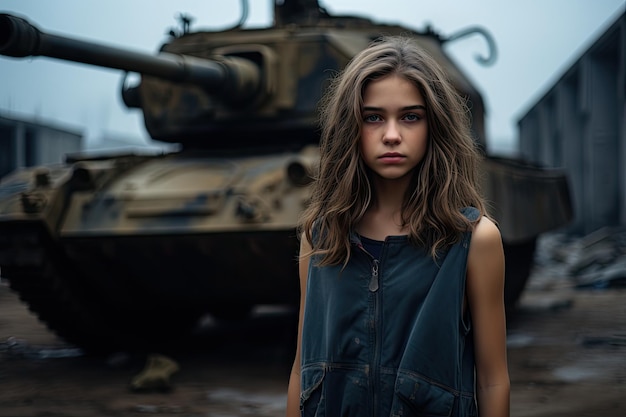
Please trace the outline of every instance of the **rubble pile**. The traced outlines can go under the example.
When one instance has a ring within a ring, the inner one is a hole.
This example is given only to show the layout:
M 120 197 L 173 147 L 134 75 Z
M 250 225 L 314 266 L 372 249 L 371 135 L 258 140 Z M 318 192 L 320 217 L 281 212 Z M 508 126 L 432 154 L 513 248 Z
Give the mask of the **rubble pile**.
M 577 237 L 561 233 L 557 233 L 542 235 L 538 242 L 531 284 L 540 287 L 559 285 L 572 286 L 579 288 L 600 289 L 618 287 L 626 287 L 626 228 L 618 228 L 604 227 L 583 237 Z

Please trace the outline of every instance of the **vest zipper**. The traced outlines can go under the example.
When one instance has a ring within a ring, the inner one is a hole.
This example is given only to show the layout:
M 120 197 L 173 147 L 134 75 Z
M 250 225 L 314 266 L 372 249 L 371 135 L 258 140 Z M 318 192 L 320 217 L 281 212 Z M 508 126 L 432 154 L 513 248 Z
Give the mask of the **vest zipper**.
M 379 261 L 375 259 L 373 261 L 372 269 L 372 273 L 370 279 L 369 286 L 369 290 L 372 292 L 376 292 L 379 288 Z
M 374 355 L 371 368 L 372 383 L 371 384 L 372 412 L 372 417 L 378 417 L 377 412 L 379 399 L 377 392 L 379 388 L 379 371 L 381 351 L 381 314 L 380 306 L 379 277 L 379 260 L 375 258 L 359 243 L 356 245 L 367 254 L 372 259 L 372 266 L 369 285 L 368 286 L 369 291 L 373 294 L 374 300 L 374 315 L 372 323 L 375 338 Z
M 372 369 L 372 416 L 377 417 L 378 405 L 379 400 L 378 396 L 379 382 L 379 373 L 381 350 L 381 322 L 380 299 L 381 296 L 379 291 L 379 260 L 373 258 L 372 268 L 369 286 L 369 290 L 373 293 L 374 299 L 374 320 L 373 324 L 375 340 L 373 364 Z

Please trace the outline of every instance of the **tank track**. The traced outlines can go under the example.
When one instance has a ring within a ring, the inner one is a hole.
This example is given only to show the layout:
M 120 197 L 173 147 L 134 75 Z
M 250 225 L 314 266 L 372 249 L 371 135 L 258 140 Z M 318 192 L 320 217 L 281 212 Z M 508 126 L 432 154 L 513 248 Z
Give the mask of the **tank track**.
M 2 239 L 0 243 L 0 257 L 2 277 L 8 280 L 10 288 L 19 295 L 20 300 L 51 330 L 67 342 L 79 346 L 87 351 L 97 352 L 106 350 L 107 346 L 101 342 L 107 338 L 107 333 L 93 315 L 96 300 L 81 298 L 77 295 L 77 288 L 72 288 L 68 283 L 71 271 L 62 271 L 56 266 L 59 256 L 43 228 L 36 225 L 29 225 L 26 229 L 22 224 L 15 227 L 2 231 Z M 91 307 L 86 309 L 87 301 Z
M 181 345 L 181 339 L 190 335 L 201 313 L 186 310 L 184 306 L 162 306 L 158 310 L 146 311 L 114 311 L 115 300 L 104 300 L 95 288 L 89 286 L 89 279 L 70 269 L 71 263 L 42 227 L 20 225 L 12 230 L 3 229 L 0 233 L 0 261 L 2 277 L 9 281 L 9 286 L 38 318 L 52 331 L 64 340 L 93 354 L 103 354 L 119 351 L 139 352 L 172 350 Z

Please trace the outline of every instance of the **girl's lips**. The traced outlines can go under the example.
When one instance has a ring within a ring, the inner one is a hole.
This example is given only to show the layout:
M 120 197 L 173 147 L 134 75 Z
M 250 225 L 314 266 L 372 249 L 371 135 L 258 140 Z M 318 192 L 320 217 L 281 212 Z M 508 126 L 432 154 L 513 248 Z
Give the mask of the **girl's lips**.
M 389 153 L 382 155 L 379 159 L 384 163 L 393 164 L 402 162 L 405 158 L 404 156 L 398 153 Z

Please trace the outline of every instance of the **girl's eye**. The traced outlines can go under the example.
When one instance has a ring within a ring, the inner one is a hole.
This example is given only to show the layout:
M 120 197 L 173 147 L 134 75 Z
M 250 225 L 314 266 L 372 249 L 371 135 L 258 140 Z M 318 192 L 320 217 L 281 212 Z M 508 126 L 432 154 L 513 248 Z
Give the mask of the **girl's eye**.
M 407 113 L 403 118 L 404 120 L 412 122 L 421 120 L 422 116 L 418 115 L 420 114 L 412 113 Z
M 365 115 L 363 119 L 365 123 L 366 122 L 370 123 L 374 122 L 377 122 L 381 120 L 380 116 L 375 114 L 371 114 L 369 115 Z

